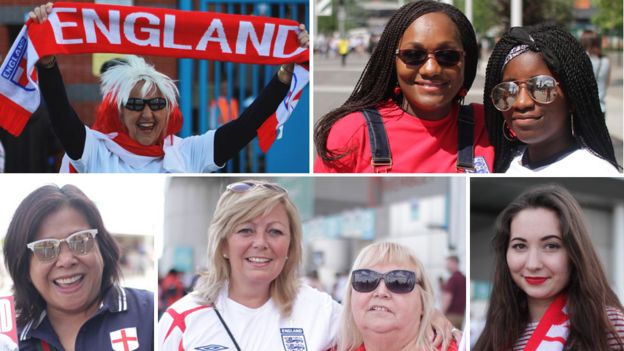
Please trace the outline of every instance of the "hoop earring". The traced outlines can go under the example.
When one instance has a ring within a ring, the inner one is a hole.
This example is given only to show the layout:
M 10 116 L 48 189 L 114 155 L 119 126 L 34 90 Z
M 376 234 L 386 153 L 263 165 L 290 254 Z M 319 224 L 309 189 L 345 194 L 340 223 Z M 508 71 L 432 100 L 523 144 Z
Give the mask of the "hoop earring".
M 517 138 L 515 134 L 511 129 L 507 127 L 505 119 L 502 126 L 502 133 L 505 139 L 510 142 L 513 142 L 517 140 Z

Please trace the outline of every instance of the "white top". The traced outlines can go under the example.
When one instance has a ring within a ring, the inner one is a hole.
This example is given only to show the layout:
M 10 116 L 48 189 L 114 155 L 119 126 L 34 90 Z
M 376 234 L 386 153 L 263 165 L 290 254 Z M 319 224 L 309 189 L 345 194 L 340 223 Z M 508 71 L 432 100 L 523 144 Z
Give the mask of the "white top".
M 93 130 L 85 126 L 86 132 L 86 139 L 82 157 L 78 160 L 68 160 L 79 173 L 113 173 L 117 172 L 134 173 L 166 173 L 187 172 L 196 173 L 213 172 L 221 168 L 214 163 L 214 137 L 215 131 L 211 130 L 201 135 L 180 138 L 176 136 L 165 138 L 164 149 L 164 157 L 141 156 L 128 151 L 112 140 L 117 133 L 106 134 Z M 65 169 L 62 165 L 61 172 Z
M 580 148 L 566 155 L 554 162 L 534 169 L 530 169 L 522 164 L 522 157 L 525 151 L 516 156 L 511 162 L 509 167 L 505 173 L 512 175 L 529 175 L 552 176 L 616 176 L 621 175 L 616 168 L 607 161 L 593 154 L 586 149 Z
M 609 80 L 610 70 L 610 63 L 607 57 L 599 57 L 595 55 L 589 55 L 592 65 L 593 70 L 597 83 L 600 103 L 602 112 L 606 112 L 606 105 L 605 100 L 607 88 L 607 84 Z
M 249 308 L 228 298 L 227 288 L 222 289 L 218 297 L 216 306 L 241 350 L 268 351 L 324 351 L 334 346 L 341 306 L 327 294 L 303 284 L 296 298 L 291 316 L 285 319 L 281 317 L 278 309 L 271 299 L 259 308 Z M 199 304 L 197 298 L 193 293 L 175 302 L 163 315 L 158 324 L 158 343 L 161 351 L 196 350 L 237 350 L 232 340 L 212 307 Z

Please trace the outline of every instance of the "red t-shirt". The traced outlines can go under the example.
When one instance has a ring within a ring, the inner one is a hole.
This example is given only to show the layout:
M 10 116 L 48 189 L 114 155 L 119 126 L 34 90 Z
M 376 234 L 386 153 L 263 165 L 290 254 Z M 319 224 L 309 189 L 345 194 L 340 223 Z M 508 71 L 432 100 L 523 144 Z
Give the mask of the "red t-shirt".
M 382 118 L 388 136 L 393 164 L 389 172 L 398 173 L 456 173 L 458 127 L 457 118 L 459 107 L 454 107 L 448 115 L 440 120 L 433 121 L 421 119 L 408 114 L 390 100 L 377 106 Z M 372 159 L 367 126 L 365 118 L 361 112 L 355 112 L 347 115 L 333 125 L 327 140 L 327 149 L 340 153 L 351 150 L 353 151 L 328 166 L 317 156 L 314 167 L 315 173 L 324 173 L 345 172 L 350 173 L 375 172 L 371 164 Z M 485 126 L 483 105 L 472 104 L 474 115 L 474 150 L 475 164 L 487 168 L 488 173 L 493 169 L 494 149 L 490 144 Z

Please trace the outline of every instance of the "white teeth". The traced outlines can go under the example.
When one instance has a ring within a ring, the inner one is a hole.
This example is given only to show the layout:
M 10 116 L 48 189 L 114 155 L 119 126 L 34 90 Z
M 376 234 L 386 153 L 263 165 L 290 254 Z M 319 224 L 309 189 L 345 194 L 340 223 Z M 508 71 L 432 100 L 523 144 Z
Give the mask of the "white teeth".
M 154 123 L 139 123 L 139 126 L 145 128 L 150 128 L 154 126 L 156 124 Z
M 68 278 L 58 279 L 55 280 L 56 283 L 62 285 L 68 285 L 76 282 L 82 278 L 82 275 L 78 275 L 73 277 Z
M 379 311 L 390 312 L 389 309 L 386 308 L 382 306 L 374 306 L 370 309 L 372 310 Z
M 266 263 L 272 260 L 268 259 L 269 258 L 250 257 L 246 259 L 250 261 L 250 262 L 257 263 Z

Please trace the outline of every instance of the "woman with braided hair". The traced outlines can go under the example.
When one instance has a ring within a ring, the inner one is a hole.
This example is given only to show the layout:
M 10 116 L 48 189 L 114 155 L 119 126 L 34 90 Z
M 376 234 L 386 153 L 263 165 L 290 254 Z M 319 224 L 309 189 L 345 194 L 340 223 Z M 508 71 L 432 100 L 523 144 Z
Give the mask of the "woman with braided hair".
M 525 28 L 515 27 L 507 32 L 495 46 L 487 66 L 484 100 L 486 120 L 490 140 L 495 148 L 494 171 L 520 175 L 532 174 L 549 175 L 617 175 L 621 169 L 616 160 L 611 140 L 601 111 L 596 82 L 593 74 L 591 62 L 579 42 L 568 32 L 556 26 L 548 25 L 539 25 Z
M 468 19 L 456 8 L 447 4 L 428 0 L 406 4 L 398 10 L 389 21 L 373 53 L 351 95 L 344 104 L 321 118 L 315 127 L 315 143 L 318 154 L 314 172 L 439 172 L 487 172 L 492 168 L 493 150 L 488 141 L 481 105 L 461 106 L 463 99 L 473 82 L 476 73 L 478 49 L 475 33 Z

